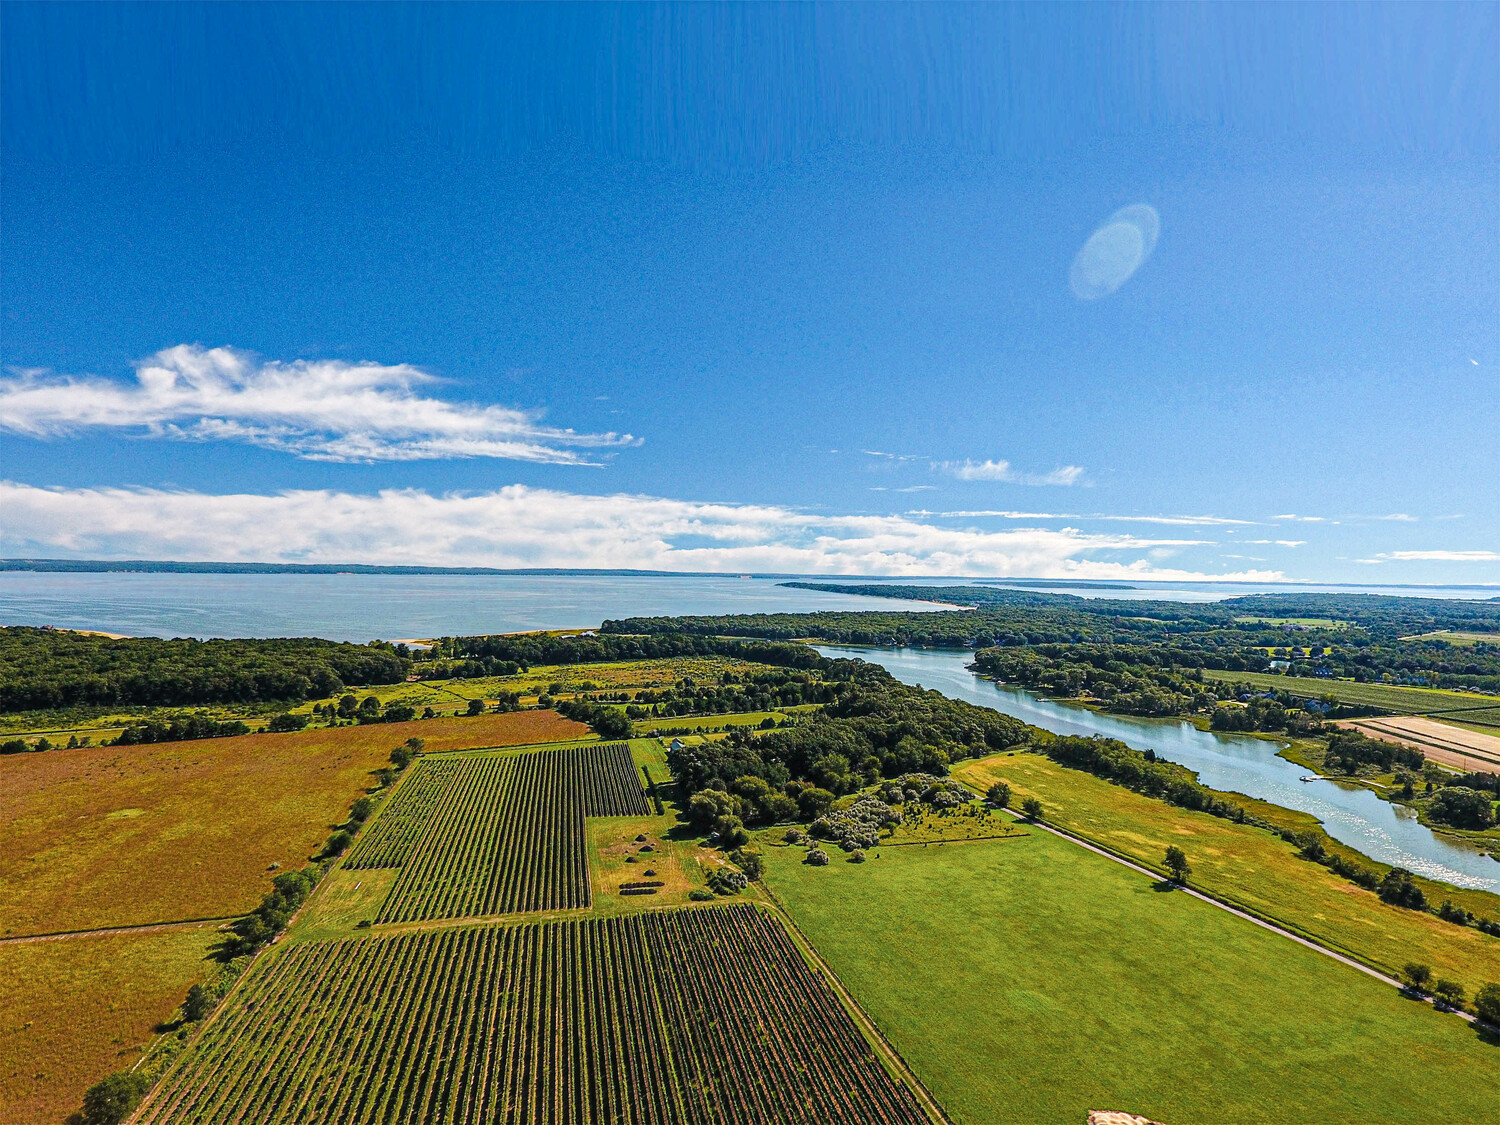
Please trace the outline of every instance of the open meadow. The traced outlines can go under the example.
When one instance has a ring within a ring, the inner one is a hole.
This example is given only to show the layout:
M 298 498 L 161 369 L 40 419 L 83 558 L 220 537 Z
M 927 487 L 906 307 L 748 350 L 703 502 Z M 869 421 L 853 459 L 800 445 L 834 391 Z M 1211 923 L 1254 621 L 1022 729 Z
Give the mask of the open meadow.
M 78 1107 L 82 1091 L 105 1074 L 132 1066 L 153 1038 L 156 1025 L 170 1018 L 192 984 L 207 977 L 216 967 L 207 960 L 218 937 L 213 923 L 155 932 L 100 935 L 66 939 L 0 943 L 0 1121 L 8 1125 L 63 1125 Z
M 1431 915 L 1383 903 L 1376 894 L 1349 882 L 1326 867 L 1299 858 L 1294 847 L 1265 830 L 1166 804 L 1031 753 L 993 756 L 959 765 L 954 776 L 982 790 L 1001 779 L 1014 791 L 1013 805 L 1029 794 L 1041 800 L 1048 821 L 1158 870 L 1167 845 L 1182 847 L 1193 867 L 1193 885 L 1394 975 L 1409 961 L 1429 963 L 1437 975 L 1462 981 L 1471 995 L 1482 983 L 1500 980 L 1500 940 L 1470 927 L 1459 927 Z M 1437 903 L 1445 896 L 1482 915 L 1500 920 L 1500 898 L 1482 891 L 1446 887 L 1424 881 L 1420 884 Z M 1295 819 L 1301 832 L 1317 828 L 1314 818 L 1238 797 L 1250 811 L 1291 824 Z M 1328 839 L 1324 845 L 1353 859 L 1357 854 Z M 1359 856 L 1361 865 L 1375 868 L 1374 862 Z
M 430 750 L 507 745 L 580 737 L 588 728 L 544 711 L 505 714 L 116 747 L 100 747 L 0 756 L 0 822 L 7 825 L 7 845 L 0 857 L 0 935 L 7 936 L 238 915 L 252 909 L 266 890 L 273 865 L 298 868 L 347 817 L 351 803 L 374 782 L 372 775 L 408 737 L 422 737 Z
M 1175 1125 L 1223 1125 L 1227 1122 L 1350 1125 L 1468 1122 L 1490 1119 L 1500 1087 L 1500 1052 L 1461 1020 L 1414 1001 L 1348 967 L 1187 895 L 1164 891 L 1149 879 L 1043 831 L 1022 840 L 879 849 L 866 863 L 808 867 L 798 847 L 766 847 L 766 884 L 958 1125 L 1084 1121 L 1090 1109 L 1119 1109 Z

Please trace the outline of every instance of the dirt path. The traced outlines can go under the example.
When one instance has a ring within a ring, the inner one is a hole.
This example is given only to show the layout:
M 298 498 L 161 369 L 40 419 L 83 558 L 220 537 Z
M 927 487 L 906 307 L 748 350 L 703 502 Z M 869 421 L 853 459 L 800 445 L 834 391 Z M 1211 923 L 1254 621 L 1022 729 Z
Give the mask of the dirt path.
M 218 925 L 235 920 L 240 916 L 232 916 L 183 920 L 130 926 L 97 928 L 0 938 L 0 945 L 35 943 L 84 938 L 144 933 Z

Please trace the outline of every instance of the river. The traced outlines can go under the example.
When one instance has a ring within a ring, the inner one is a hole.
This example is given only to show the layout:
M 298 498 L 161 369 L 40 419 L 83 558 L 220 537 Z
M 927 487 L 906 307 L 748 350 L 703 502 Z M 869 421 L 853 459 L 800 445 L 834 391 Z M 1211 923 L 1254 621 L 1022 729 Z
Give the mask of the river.
M 1330 836 L 1377 860 L 1459 886 L 1500 892 L 1500 863 L 1486 855 L 1450 841 L 1421 825 L 1409 810 L 1381 799 L 1366 789 L 1322 781 L 1306 783 L 1299 781 L 1308 771 L 1276 755 L 1279 745 L 1260 738 L 1205 732 L 1185 721 L 1138 718 L 1098 713 L 1082 707 L 1044 699 L 1034 693 L 981 678 L 966 668 L 973 658 L 971 651 L 866 648 L 819 645 L 818 650 L 828 657 L 856 657 L 882 665 L 901 681 L 937 690 L 950 697 L 989 707 L 1058 734 L 1104 736 L 1121 740 L 1136 749 L 1153 749 L 1162 757 L 1197 771 L 1203 784 L 1218 790 L 1233 791 L 1318 817 Z

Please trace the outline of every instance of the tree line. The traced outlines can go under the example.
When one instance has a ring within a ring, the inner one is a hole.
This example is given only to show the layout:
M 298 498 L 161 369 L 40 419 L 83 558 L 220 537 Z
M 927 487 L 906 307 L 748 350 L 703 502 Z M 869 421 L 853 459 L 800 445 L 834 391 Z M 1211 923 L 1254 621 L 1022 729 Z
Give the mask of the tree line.
M 360 645 L 305 638 L 212 640 L 143 638 L 119 639 L 45 628 L 0 627 L 0 711 L 53 709 L 80 706 L 174 706 L 304 700 L 325 697 L 344 690 L 346 685 L 394 684 L 406 678 L 406 664 L 391 645 Z

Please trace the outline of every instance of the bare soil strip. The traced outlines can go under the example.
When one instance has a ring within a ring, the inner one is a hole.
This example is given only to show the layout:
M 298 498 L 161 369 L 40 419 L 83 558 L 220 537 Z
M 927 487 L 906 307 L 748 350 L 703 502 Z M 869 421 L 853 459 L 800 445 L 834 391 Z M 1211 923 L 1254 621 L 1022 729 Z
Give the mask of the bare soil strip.
M 1337 725 L 1362 732 L 1372 737 L 1421 750 L 1426 756 L 1439 763 L 1470 771 L 1493 772 L 1500 766 L 1500 738 L 1448 725 L 1432 719 L 1415 716 L 1396 716 L 1345 721 Z

